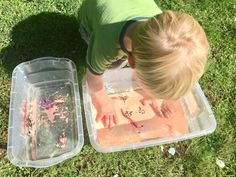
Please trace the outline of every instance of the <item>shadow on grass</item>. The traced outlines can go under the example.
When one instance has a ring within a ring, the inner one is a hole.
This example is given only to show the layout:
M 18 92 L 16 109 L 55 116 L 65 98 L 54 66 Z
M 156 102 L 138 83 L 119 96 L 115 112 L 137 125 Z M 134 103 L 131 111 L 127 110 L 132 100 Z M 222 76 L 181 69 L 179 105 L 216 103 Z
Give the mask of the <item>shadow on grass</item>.
M 13 70 L 19 63 L 42 57 L 49 56 L 61 58 L 68 58 L 74 61 L 77 67 L 79 81 L 80 84 L 85 72 L 85 58 L 87 47 L 84 41 L 80 37 L 79 28 L 79 24 L 77 20 L 74 16 L 69 16 L 57 13 L 44 12 L 39 14 L 31 16 L 25 19 L 14 26 L 11 32 L 11 40 L 10 45 L 2 49 L 0 56 L 2 64 L 7 73 L 8 73 L 10 77 Z M 85 144 L 89 143 L 85 124 L 84 123 L 85 140 Z M 1 142 L 0 148 L 6 148 L 6 144 Z
M 80 79 L 81 79 L 83 72 L 80 70 L 84 70 L 85 60 L 86 46 L 84 42 L 80 37 L 79 30 L 79 25 L 75 17 L 63 15 L 64 14 L 44 12 L 37 15 L 31 16 L 20 22 L 14 26 L 11 32 L 11 41 L 10 45 L 3 49 L 1 52 L 2 63 L 8 73 L 11 74 L 15 66 L 22 62 L 34 59 L 40 57 L 48 56 L 61 57 L 69 58 L 75 62 L 78 68 Z

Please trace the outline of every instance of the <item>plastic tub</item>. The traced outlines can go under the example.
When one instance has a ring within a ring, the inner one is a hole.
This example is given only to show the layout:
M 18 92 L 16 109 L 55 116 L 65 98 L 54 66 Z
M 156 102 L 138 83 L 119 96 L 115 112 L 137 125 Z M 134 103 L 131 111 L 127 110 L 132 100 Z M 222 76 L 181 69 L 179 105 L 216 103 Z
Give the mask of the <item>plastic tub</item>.
M 108 152 L 121 151 L 140 148 L 175 142 L 193 138 L 209 134 L 215 130 L 216 126 L 215 118 L 199 84 L 196 85 L 192 92 L 182 98 L 175 103 L 183 112 L 182 120 L 186 122 L 187 127 L 184 128 L 188 131 L 183 131 L 179 128 L 182 133 L 174 131 L 171 135 L 164 137 L 158 130 L 158 128 L 165 130 L 166 128 L 163 122 L 165 118 L 159 118 L 149 119 L 150 122 L 140 121 L 135 124 L 126 120 L 128 123 L 111 128 L 110 130 L 103 128 L 98 129 L 97 123 L 95 121 L 96 114 L 94 112 L 94 107 L 91 102 L 91 99 L 89 95 L 87 83 L 84 81 L 83 90 L 83 97 L 86 121 L 89 134 L 90 142 L 95 149 L 100 152 Z M 118 70 L 105 72 L 103 77 L 107 93 L 111 95 L 127 93 L 131 91 L 139 89 L 134 82 L 132 70 L 129 68 L 125 68 Z M 142 133 L 143 126 L 149 127 L 153 129 L 152 133 L 146 129 Z M 178 124 L 179 119 L 175 119 L 175 124 Z M 158 126 L 162 123 L 163 126 Z
M 19 65 L 14 69 L 12 76 L 12 83 L 9 115 L 8 136 L 8 143 L 7 152 L 9 160 L 16 166 L 22 166 L 39 168 L 51 166 L 76 155 L 80 152 L 83 146 L 84 140 L 81 109 L 79 89 L 75 64 L 71 60 L 62 58 L 45 57 L 26 62 Z M 216 122 L 207 100 L 198 83 L 191 93 L 178 100 L 177 108 L 181 108 L 183 116 L 179 116 L 186 124 L 181 134 L 173 134 L 176 136 L 163 136 L 159 133 L 157 137 L 155 133 L 160 129 L 166 129 L 165 125 L 161 127 L 158 124 L 166 118 L 148 119 L 147 124 L 144 120 L 131 123 L 131 119 L 121 119 L 125 120 L 122 125 L 118 125 L 110 129 L 102 127 L 98 129 L 95 120 L 94 110 L 89 93 L 87 84 L 84 79 L 82 89 L 83 101 L 87 127 L 91 144 L 98 152 L 110 152 L 134 149 L 175 142 L 205 135 L 213 132 L 216 127 Z M 135 84 L 132 71 L 129 67 L 124 69 L 105 72 L 103 76 L 105 87 L 109 95 L 124 93 L 139 89 Z M 117 137 L 109 137 L 114 140 L 116 141 L 106 141 L 105 135 L 112 135 L 115 129 Z M 139 127 L 141 122 L 146 127 L 145 131 L 143 131 L 144 127 Z M 148 137 L 141 136 L 147 132 Z M 128 133 L 123 130 L 132 130 Z M 167 119 L 180 121 L 177 119 Z M 151 126 L 150 131 L 148 126 Z
M 12 82 L 9 119 L 8 136 L 8 143 L 7 152 L 9 160 L 16 166 L 25 166 L 41 168 L 42 167 L 47 167 L 56 164 L 77 154 L 81 150 L 84 141 L 83 132 L 81 110 L 76 68 L 74 63 L 67 59 L 60 59 L 49 57 L 45 57 L 26 62 L 19 65 L 14 69 L 12 76 Z

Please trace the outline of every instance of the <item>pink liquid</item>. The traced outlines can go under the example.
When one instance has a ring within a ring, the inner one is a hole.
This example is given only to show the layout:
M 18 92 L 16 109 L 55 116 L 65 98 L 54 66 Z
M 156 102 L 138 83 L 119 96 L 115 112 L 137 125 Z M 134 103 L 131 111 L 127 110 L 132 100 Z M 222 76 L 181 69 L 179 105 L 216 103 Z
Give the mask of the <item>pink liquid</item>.
M 97 136 L 97 140 L 100 145 L 105 146 L 115 146 L 128 144 L 132 144 L 153 139 L 157 139 L 167 137 L 173 137 L 182 135 L 188 133 L 188 126 L 184 116 L 184 112 L 182 107 L 179 101 L 168 101 L 167 105 L 172 112 L 168 114 L 168 118 L 164 117 L 160 117 L 154 113 L 150 105 L 143 105 L 139 102 L 143 97 L 141 94 L 135 91 L 118 94 L 114 94 L 110 96 L 116 98 L 116 113 L 119 119 L 119 124 L 114 127 L 110 128 L 104 128 L 101 123 L 96 124 Z M 127 97 L 125 100 L 120 98 L 125 98 L 123 97 Z M 92 114 L 95 116 L 97 114 Z

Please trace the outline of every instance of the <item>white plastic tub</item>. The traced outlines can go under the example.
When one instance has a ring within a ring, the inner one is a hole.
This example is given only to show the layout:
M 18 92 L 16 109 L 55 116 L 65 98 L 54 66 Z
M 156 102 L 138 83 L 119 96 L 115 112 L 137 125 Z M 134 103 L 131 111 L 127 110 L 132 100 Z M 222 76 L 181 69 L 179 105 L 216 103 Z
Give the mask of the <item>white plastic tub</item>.
M 121 151 L 140 148 L 152 146 L 180 141 L 197 137 L 209 134 L 213 132 L 216 128 L 216 123 L 215 118 L 210 107 L 206 98 L 199 84 L 197 84 L 191 93 L 180 99 L 181 104 L 183 108 L 186 121 L 188 125 L 189 133 L 180 136 L 159 138 L 143 140 L 140 142 L 115 146 L 105 146 L 100 144 L 98 139 L 97 132 L 95 126 L 94 115 L 92 115 L 92 110 L 93 108 L 88 90 L 88 85 L 84 81 L 83 90 L 83 95 L 84 107 L 87 125 L 90 141 L 92 145 L 97 151 L 106 153 L 107 152 Z M 109 71 L 104 73 L 104 81 L 106 90 L 108 94 L 119 93 L 137 89 L 136 88 L 133 78 L 133 74 L 132 69 L 128 68 L 124 68 L 120 70 Z M 189 108 L 190 103 L 191 102 L 195 103 Z M 199 108 L 194 108 L 197 104 Z

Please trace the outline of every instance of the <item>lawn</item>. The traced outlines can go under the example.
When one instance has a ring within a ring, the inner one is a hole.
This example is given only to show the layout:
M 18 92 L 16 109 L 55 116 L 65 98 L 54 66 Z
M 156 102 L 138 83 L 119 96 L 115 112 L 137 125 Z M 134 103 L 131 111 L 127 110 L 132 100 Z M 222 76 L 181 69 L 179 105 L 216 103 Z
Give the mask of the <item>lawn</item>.
M 0 176 L 79 176 L 83 177 L 92 176 L 113 176 L 117 174 L 120 176 L 168 176 L 166 177 L 177 176 L 208 176 L 236 176 L 236 116 L 235 112 L 236 108 L 236 9 L 236 0 L 230 0 L 225 1 L 219 0 L 156 0 L 157 4 L 163 9 L 169 9 L 176 10 L 188 13 L 197 19 L 206 31 L 211 47 L 208 68 L 200 83 L 211 105 L 217 120 L 217 129 L 213 134 L 198 138 L 173 144 L 164 145 L 164 151 L 162 152 L 160 146 L 152 147 L 129 151 L 104 154 L 96 152 L 92 147 L 89 142 L 86 129 L 85 144 L 80 154 L 72 158 L 52 167 L 43 169 L 25 168 L 14 167 L 8 160 L 6 154 L 9 100 L 11 81 L 11 74 L 15 66 L 22 62 L 44 56 L 49 56 L 64 57 L 72 59 L 77 65 L 79 80 L 83 78 L 85 72 L 84 59 L 86 52 L 86 46 L 80 37 L 78 30 L 79 26 L 76 17 L 82 0 L 73 1 L 67 0 L 0 0 Z M 174 156 L 170 155 L 167 151 L 170 147 L 175 147 L 177 152 Z M 225 164 L 225 168 L 220 168 L 216 163 L 217 159 L 223 160 Z

